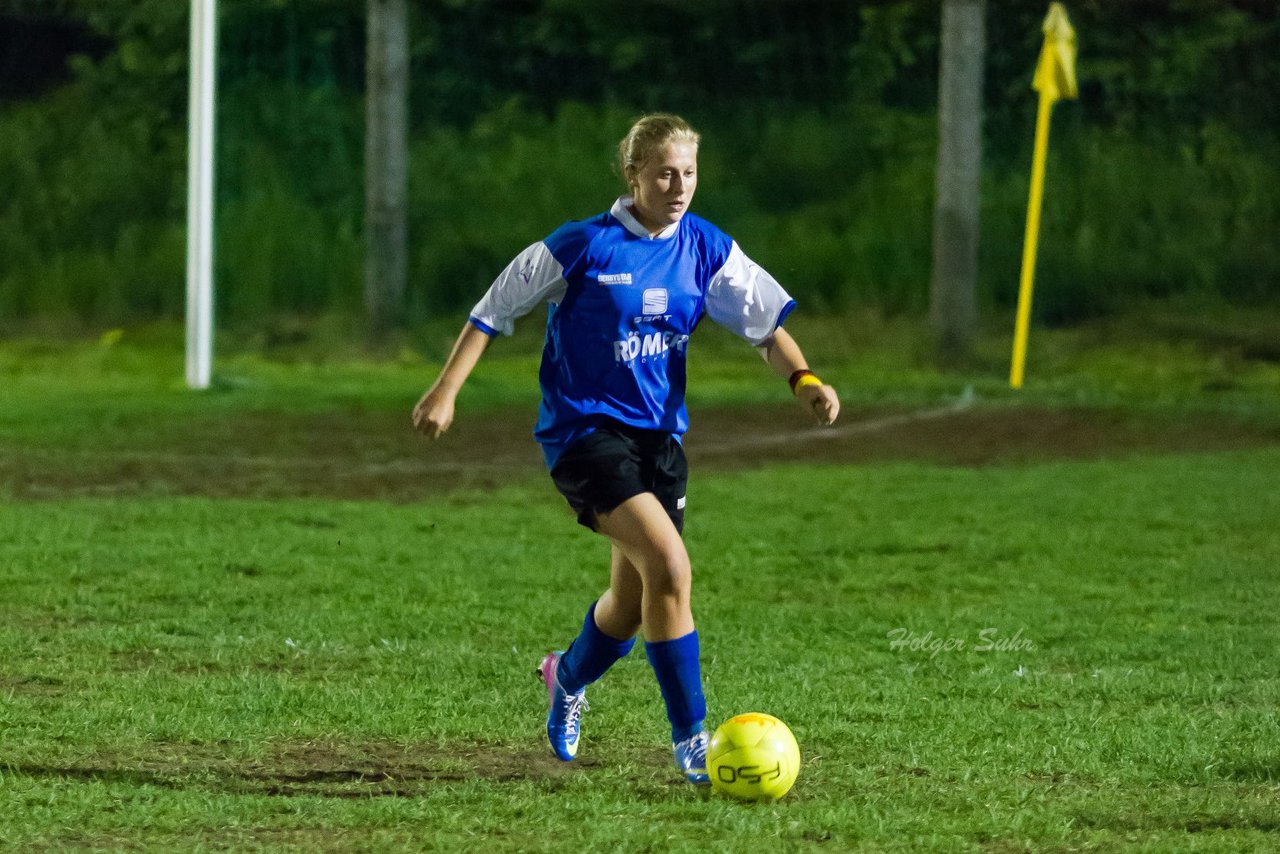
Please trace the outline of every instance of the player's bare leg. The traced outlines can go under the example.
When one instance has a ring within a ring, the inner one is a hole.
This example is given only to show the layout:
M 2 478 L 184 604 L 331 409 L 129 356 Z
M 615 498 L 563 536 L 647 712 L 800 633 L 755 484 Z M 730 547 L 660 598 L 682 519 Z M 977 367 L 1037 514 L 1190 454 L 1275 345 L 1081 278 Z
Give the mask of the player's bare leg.
M 687 635 L 695 629 L 690 605 L 691 575 L 690 561 L 680 534 L 655 495 L 651 493 L 643 493 L 629 499 L 610 512 L 597 514 L 597 530 L 610 538 L 616 548 L 637 571 L 642 582 L 641 617 L 645 638 L 649 642 L 667 641 Z
M 698 638 L 691 611 L 691 565 L 681 536 L 654 493 L 644 493 L 627 500 L 609 513 L 597 514 L 597 530 L 610 537 L 616 549 L 635 569 L 643 585 L 640 609 L 646 652 L 661 688 L 672 730 L 672 749 L 677 766 L 691 783 L 709 784 L 706 768 L 707 734 L 703 726 L 707 711 L 701 685 Z M 633 592 L 625 587 L 616 598 L 619 603 Z
M 617 545 L 612 545 L 610 587 L 596 602 L 594 614 L 596 626 L 605 634 L 618 639 L 626 639 L 632 637 L 640 630 L 642 622 L 642 606 L 644 586 L 639 572 Z
M 560 759 L 568 761 L 576 756 L 583 711 L 588 708 L 585 699 L 585 687 L 599 678 L 619 659 L 629 653 L 642 620 L 643 581 L 633 564 L 615 547 L 612 551 L 610 588 L 588 609 L 581 632 L 565 652 L 552 652 L 543 659 L 539 672 L 547 686 L 549 703 L 547 733 L 553 750 Z

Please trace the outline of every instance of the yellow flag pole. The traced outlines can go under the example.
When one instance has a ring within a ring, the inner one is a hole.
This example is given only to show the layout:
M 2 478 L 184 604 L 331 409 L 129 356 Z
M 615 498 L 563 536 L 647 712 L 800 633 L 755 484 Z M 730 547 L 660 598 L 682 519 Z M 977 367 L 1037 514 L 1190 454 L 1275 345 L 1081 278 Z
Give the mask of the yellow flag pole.
M 1041 91 L 1037 119 L 1030 191 L 1026 222 L 1010 379 L 1012 389 L 1021 389 L 1023 382 L 1034 278 L 1043 195 L 1043 189 L 1051 113 L 1057 95 Z
M 1052 2 L 1043 25 L 1044 42 L 1037 65 L 1032 86 L 1040 94 L 1036 128 L 1031 179 L 1010 376 L 1010 384 L 1013 389 L 1020 389 L 1023 383 L 1041 210 L 1043 205 L 1043 190 L 1051 114 L 1054 103 L 1061 98 L 1075 98 L 1077 93 L 1075 70 L 1076 47 L 1074 30 L 1061 3 Z

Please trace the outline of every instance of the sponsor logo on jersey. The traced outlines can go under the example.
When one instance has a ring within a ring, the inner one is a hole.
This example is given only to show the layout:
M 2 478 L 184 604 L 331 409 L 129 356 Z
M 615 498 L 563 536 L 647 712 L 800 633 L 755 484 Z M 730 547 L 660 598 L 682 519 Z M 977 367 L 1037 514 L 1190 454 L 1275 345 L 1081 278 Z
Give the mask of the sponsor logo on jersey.
M 628 285 L 632 284 L 632 273 L 602 273 L 598 275 L 597 280 L 600 285 Z
M 660 315 L 666 312 L 668 304 L 668 291 L 664 288 L 650 288 L 645 290 L 642 295 L 642 314 L 647 315 Z
M 643 334 L 632 332 L 624 339 L 614 342 L 615 363 L 632 363 L 637 357 L 642 360 L 664 355 L 673 348 L 679 352 L 684 353 L 689 340 L 689 335 L 666 331 Z

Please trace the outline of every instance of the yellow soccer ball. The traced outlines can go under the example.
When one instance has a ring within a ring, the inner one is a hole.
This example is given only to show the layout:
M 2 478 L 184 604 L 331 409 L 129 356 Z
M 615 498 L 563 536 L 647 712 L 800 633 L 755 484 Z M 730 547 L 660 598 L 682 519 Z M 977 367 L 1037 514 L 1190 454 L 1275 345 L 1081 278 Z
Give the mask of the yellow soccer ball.
M 800 768 L 800 753 L 796 739 L 785 723 L 773 716 L 761 713 L 748 713 L 735 716 L 720 726 L 711 738 L 707 755 L 707 766 L 712 786 L 715 790 L 743 800 L 756 801 L 772 801 L 783 797 L 793 786 Z

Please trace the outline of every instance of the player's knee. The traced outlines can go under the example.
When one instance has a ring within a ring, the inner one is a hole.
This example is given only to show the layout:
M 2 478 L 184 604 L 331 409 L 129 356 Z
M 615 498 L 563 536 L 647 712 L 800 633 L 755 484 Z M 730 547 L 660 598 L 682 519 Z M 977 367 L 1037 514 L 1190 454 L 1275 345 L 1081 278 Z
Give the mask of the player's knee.
M 671 546 L 655 549 L 648 557 L 646 562 L 645 583 L 653 594 L 687 599 L 691 586 L 691 566 L 687 553 L 680 543 Z

